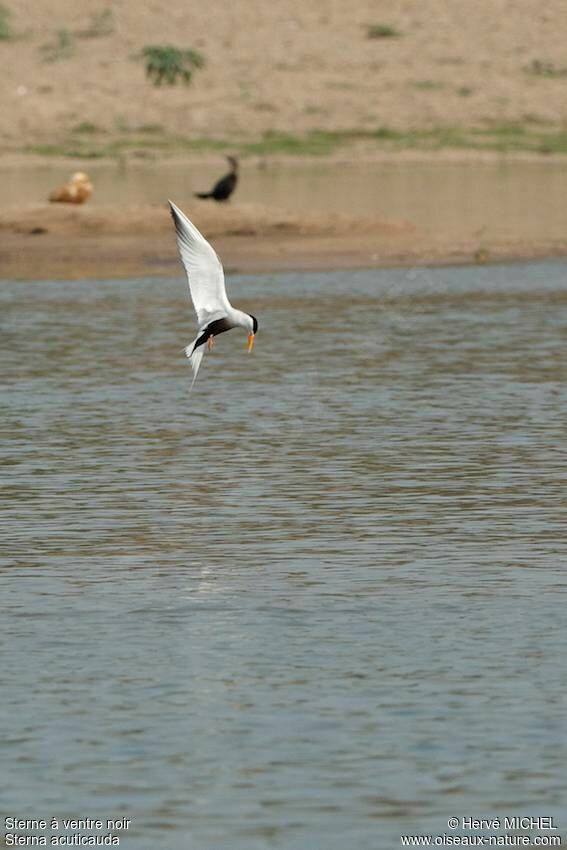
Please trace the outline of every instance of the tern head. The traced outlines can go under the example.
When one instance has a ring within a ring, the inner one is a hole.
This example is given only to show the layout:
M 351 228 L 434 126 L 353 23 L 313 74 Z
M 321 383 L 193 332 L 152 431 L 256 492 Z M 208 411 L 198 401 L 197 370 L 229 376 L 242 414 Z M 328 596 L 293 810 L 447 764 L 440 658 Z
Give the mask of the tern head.
M 249 330 L 248 341 L 248 353 L 251 353 L 254 343 L 254 339 L 258 329 L 258 321 L 254 316 L 247 314 L 247 317 L 250 321 L 248 329 Z
M 233 171 L 236 171 L 238 167 L 238 161 L 235 157 L 231 156 L 226 156 L 227 160 Z

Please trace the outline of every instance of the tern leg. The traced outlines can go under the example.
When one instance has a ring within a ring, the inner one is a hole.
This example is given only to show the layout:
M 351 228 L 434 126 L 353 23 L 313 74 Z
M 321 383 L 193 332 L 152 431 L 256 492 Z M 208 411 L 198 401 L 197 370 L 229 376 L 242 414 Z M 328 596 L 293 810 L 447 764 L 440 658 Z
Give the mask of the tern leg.
M 212 351 L 213 349 L 213 335 L 211 334 L 208 339 L 208 347 L 209 351 Z

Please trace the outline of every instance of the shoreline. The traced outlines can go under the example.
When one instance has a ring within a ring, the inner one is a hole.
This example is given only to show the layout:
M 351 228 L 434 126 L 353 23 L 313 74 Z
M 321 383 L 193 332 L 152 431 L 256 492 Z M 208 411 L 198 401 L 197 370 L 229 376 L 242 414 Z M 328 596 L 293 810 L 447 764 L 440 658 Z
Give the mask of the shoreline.
M 264 167 L 268 165 L 292 164 L 300 168 L 315 165 L 385 164 L 400 165 L 422 164 L 493 165 L 520 163 L 548 164 L 552 165 L 567 164 L 567 152 L 540 152 L 528 150 L 505 150 L 470 148 L 451 148 L 429 149 L 408 147 L 391 150 L 371 146 L 351 144 L 329 152 L 317 154 L 305 152 L 290 153 L 280 152 L 241 154 L 241 165 L 248 167 Z M 45 154 L 24 151 L 0 150 L 0 169 L 57 167 L 79 170 L 93 169 L 113 165 L 117 168 L 127 168 L 146 167 L 150 164 L 174 166 L 195 165 L 217 165 L 225 159 L 225 153 L 216 149 L 197 151 L 171 151 L 166 154 L 158 149 L 148 149 L 141 154 L 130 151 L 122 156 L 104 155 L 91 156 L 58 154 Z
M 255 204 L 210 207 L 188 202 L 181 205 L 214 246 L 228 274 L 265 274 L 281 272 L 347 269 L 500 263 L 567 257 L 567 237 L 559 239 L 524 238 L 496 239 L 474 236 L 453 238 L 420 230 L 410 222 L 351 217 L 338 215 L 296 215 Z M 183 275 L 168 212 L 162 205 L 149 205 L 73 207 L 43 203 L 0 210 L 0 274 L 4 280 L 77 280 L 177 276 Z

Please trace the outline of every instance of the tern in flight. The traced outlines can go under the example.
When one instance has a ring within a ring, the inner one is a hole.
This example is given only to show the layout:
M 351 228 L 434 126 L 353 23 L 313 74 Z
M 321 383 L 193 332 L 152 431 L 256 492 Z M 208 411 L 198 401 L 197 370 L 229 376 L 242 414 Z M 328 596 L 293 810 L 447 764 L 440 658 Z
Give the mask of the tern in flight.
M 255 317 L 232 307 L 226 293 L 223 268 L 215 251 L 199 231 L 176 205 L 169 201 L 170 209 L 176 230 L 177 242 L 181 260 L 187 274 L 192 302 L 197 315 L 198 333 L 196 337 L 185 349 L 185 354 L 191 363 L 193 374 L 191 390 L 195 381 L 206 346 L 212 351 L 214 337 L 235 327 L 243 327 L 248 333 L 248 353 L 252 351 L 255 335 L 258 329 L 258 323 Z

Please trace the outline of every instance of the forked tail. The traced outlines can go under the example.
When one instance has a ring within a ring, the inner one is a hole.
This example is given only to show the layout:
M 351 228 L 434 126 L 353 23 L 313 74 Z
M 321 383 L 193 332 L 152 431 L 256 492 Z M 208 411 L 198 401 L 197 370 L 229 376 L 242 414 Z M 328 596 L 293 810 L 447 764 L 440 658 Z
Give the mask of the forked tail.
M 204 344 L 196 348 L 195 344 L 197 340 L 193 340 L 185 349 L 185 354 L 191 364 L 193 376 L 189 392 L 191 392 L 197 376 L 200 367 L 204 352 Z

